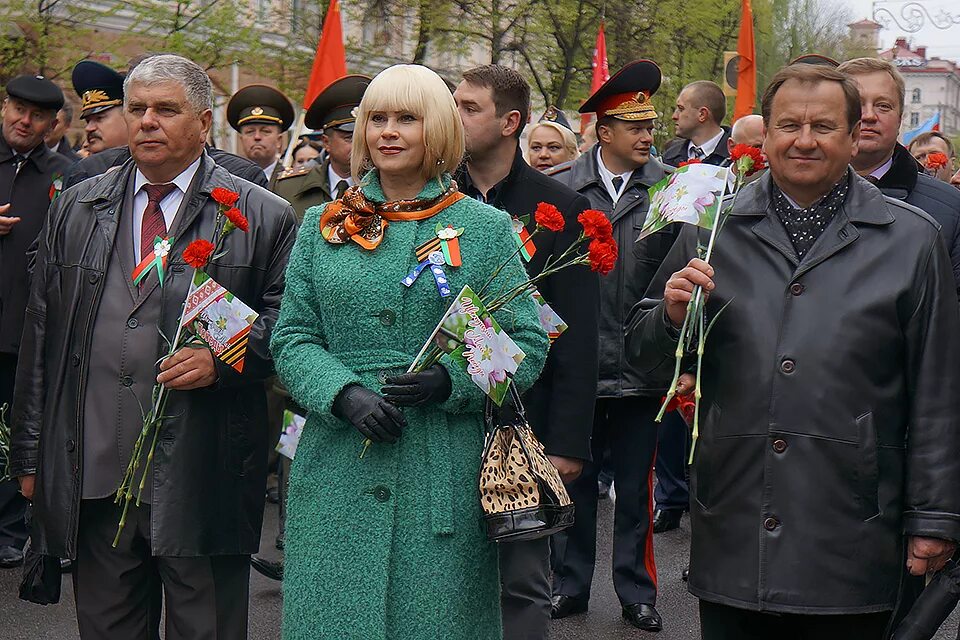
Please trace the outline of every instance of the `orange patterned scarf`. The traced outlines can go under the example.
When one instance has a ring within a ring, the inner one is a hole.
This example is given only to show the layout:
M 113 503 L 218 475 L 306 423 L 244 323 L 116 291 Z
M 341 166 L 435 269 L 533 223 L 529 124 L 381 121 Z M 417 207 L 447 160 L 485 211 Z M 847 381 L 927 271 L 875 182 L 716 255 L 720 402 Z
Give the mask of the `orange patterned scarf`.
M 364 196 L 359 186 L 350 187 L 341 199 L 331 202 L 326 208 L 320 220 L 321 234 L 326 241 L 333 244 L 344 244 L 351 240 L 367 250 L 374 250 L 382 241 L 389 221 L 423 220 L 431 217 L 464 197 L 458 190 L 455 182 L 451 181 L 450 186 L 438 197 L 428 200 L 403 200 L 381 203 L 372 202 Z

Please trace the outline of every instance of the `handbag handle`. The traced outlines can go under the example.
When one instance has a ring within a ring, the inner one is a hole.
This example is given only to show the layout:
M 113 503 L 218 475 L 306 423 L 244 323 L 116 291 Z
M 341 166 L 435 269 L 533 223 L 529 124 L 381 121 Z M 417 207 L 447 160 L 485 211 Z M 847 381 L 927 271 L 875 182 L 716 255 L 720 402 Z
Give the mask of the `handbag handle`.
M 487 432 L 491 432 L 502 423 L 501 418 L 501 407 L 498 407 L 489 396 L 485 396 L 484 421 Z M 523 424 L 527 423 L 524 407 L 519 393 L 514 384 L 511 378 L 509 382 L 510 399 L 515 410 L 516 422 Z

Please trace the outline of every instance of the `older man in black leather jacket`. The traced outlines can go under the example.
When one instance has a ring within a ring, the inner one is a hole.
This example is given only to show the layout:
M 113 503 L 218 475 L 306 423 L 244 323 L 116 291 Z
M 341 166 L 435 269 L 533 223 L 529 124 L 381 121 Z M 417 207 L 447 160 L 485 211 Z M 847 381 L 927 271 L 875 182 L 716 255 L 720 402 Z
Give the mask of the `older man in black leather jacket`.
M 264 382 L 273 369 L 267 344 L 279 311 L 286 262 L 295 239 L 296 221 L 287 202 L 215 165 L 202 144 L 211 120 L 212 87 L 202 68 L 176 55 L 150 57 L 127 76 L 124 109 L 133 157 L 116 170 L 67 190 L 55 203 L 40 239 L 26 315 L 13 409 L 11 471 L 34 506 L 33 544 L 43 554 L 75 559 L 74 588 L 80 637 L 101 640 L 155 637 L 159 632 L 162 587 L 167 638 L 246 637 L 249 557 L 259 546 L 267 457 Z M 212 192 L 219 187 L 238 194 L 235 205 L 249 221 L 249 232 L 233 231 L 204 271 L 259 314 L 249 333 L 242 373 L 216 358 L 205 348 L 183 348 L 157 368 L 167 349 L 163 336 L 175 336 L 193 271 L 180 256 L 193 239 L 213 240 L 220 216 Z M 140 407 L 148 405 L 157 381 L 171 390 L 141 506 L 132 507 L 115 547 L 111 545 L 121 513 L 113 498 L 142 424 Z M 168 237 L 172 246 L 162 287 L 154 271 L 139 286 L 130 280 L 134 266 L 153 252 L 143 244 L 156 235 Z

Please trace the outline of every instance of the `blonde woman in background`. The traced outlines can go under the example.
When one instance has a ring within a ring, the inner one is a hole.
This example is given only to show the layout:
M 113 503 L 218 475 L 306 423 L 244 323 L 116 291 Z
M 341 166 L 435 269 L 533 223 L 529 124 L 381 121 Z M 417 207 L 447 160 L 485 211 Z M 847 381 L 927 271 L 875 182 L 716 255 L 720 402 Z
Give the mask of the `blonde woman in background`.
M 576 137 L 571 129 L 557 121 L 543 119 L 529 132 L 527 160 L 528 164 L 540 171 L 548 171 L 553 167 L 576 159 L 580 154 L 578 150 Z M 555 118 L 559 119 L 562 115 L 559 111 L 555 111 Z M 545 118 L 552 112 L 548 108 Z

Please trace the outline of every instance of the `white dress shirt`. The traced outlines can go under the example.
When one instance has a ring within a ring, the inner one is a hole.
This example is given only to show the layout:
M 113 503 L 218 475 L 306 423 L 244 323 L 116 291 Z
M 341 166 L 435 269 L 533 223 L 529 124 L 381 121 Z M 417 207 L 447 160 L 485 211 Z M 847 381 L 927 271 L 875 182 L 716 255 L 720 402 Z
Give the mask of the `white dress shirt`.
M 725 130 L 721 129 L 716 135 L 699 146 L 703 154 L 700 159 L 708 157 L 715 151 L 723 136 Z M 691 159 L 695 157 L 693 150 L 698 146 L 694 144 L 693 141 L 688 141 L 688 158 Z
M 172 181 L 175 186 L 168 195 L 161 200 L 159 204 L 168 233 L 172 228 L 177 213 L 188 188 L 199 167 L 202 156 L 201 155 Z M 150 183 L 138 168 L 135 173 L 133 209 L 133 242 L 135 259 L 139 264 L 141 252 L 140 240 L 143 216 L 148 203 L 148 196 L 143 186 Z
M 634 170 L 629 170 L 621 174 L 615 174 L 606 167 L 603 161 L 600 146 L 597 144 L 597 162 L 601 181 L 608 192 L 615 206 L 624 191 L 629 180 Z M 613 179 L 618 176 L 623 179 L 622 183 L 619 190 L 615 189 L 613 183 Z
M 334 169 L 331 162 L 328 166 L 328 183 L 330 187 L 330 195 L 335 198 L 337 194 L 337 186 L 340 181 L 345 180 L 350 188 L 353 186 L 354 182 L 351 175 L 343 179 Z
M 269 182 L 276 167 L 279 161 L 279 158 L 265 168 L 262 169 L 268 181 Z
M 892 155 L 886 162 L 870 173 L 870 176 L 875 178 L 878 180 L 882 179 L 892 166 L 893 158 Z

